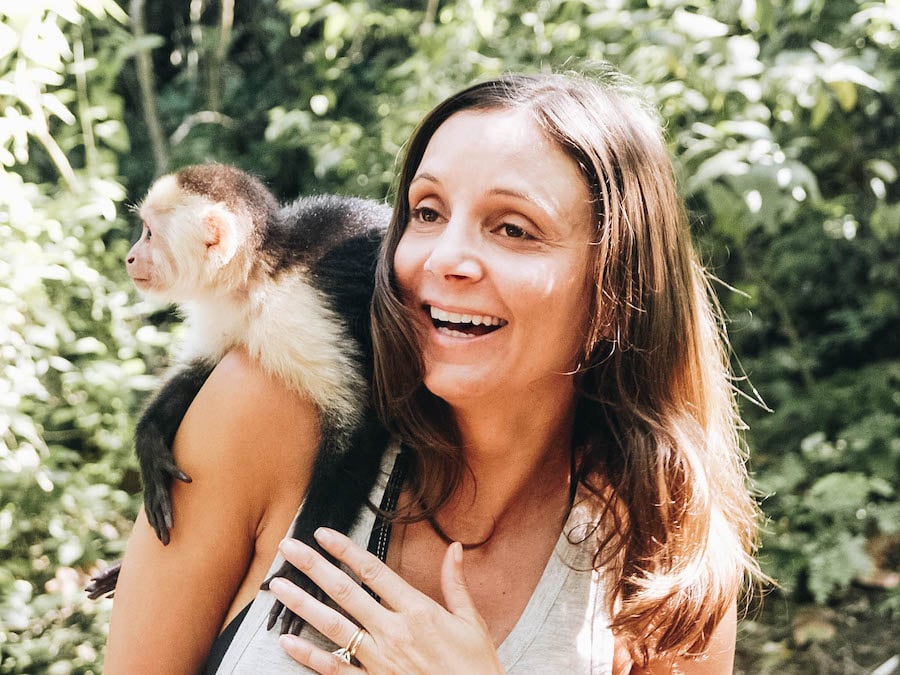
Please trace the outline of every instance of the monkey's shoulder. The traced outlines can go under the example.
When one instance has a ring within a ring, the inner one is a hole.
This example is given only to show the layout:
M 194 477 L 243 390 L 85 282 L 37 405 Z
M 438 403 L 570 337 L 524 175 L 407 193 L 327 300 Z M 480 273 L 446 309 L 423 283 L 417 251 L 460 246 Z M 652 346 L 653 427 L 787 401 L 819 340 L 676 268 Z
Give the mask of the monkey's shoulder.
M 261 252 L 273 259 L 276 270 L 302 265 L 312 267 L 328 254 L 335 261 L 343 250 L 348 254 L 377 249 L 392 214 L 385 204 L 359 198 L 335 195 L 316 195 L 301 198 L 281 207 L 268 227 L 261 244 Z
M 311 225 L 315 223 L 330 222 L 336 227 L 342 227 L 357 233 L 373 229 L 384 229 L 387 225 L 392 211 L 385 203 L 358 197 L 333 194 L 319 194 L 301 197 L 281 207 L 282 215 L 291 221 Z

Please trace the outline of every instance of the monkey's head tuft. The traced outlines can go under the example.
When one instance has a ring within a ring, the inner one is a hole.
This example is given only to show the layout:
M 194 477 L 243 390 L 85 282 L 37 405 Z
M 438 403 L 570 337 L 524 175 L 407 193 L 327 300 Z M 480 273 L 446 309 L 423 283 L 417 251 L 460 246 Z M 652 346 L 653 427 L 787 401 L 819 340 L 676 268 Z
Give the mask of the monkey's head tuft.
M 254 232 L 263 232 L 270 217 L 279 207 L 277 201 L 268 189 L 255 177 L 237 168 L 222 164 L 210 163 L 184 167 L 175 174 L 179 187 L 186 191 L 225 205 L 232 212 L 245 211 L 252 221 Z

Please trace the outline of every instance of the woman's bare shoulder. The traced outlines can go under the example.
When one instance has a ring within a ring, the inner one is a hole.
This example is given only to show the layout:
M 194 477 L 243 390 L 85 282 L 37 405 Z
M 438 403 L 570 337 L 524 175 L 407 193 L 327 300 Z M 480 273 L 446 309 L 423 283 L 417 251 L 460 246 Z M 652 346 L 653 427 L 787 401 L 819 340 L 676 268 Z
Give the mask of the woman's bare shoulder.
M 169 545 L 161 545 L 141 512 L 128 544 L 116 593 L 107 651 L 108 673 L 196 672 L 224 621 L 232 614 L 235 603 L 243 605 L 254 595 L 275 552 L 277 541 L 285 534 L 307 484 L 318 441 L 317 411 L 310 401 L 270 376 L 245 352 L 233 351 L 218 364 L 191 405 L 176 435 L 174 451 L 177 464 L 193 478 L 190 484 L 172 481 L 174 524 Z
M 219 471 L 229 468 L 251 473 L 257 478 L 276 480 L 303 470 L 313 456 L 318 445 L 318 411 L 312 401 L 267 372 L 241 348 L 228 353 L 214 369 L 185 416 L 175 443 L 176 461 L 191 476 L 193 471 Z
M 273 408 L 275 412 L 286 410 L 300 414 L 301 418 L 298 423 L 315 424 L 317 420 L 316 408 L 311 399 L 288 387 L 286 383 L 269 373 L 243 349 L 238 348 L 228 352 L 213 370 L 197 398 L 202 403 L 218 404 L 211 407 L 209 412 L 220 412 L 226 417 L 253 415 L 268 408 Z

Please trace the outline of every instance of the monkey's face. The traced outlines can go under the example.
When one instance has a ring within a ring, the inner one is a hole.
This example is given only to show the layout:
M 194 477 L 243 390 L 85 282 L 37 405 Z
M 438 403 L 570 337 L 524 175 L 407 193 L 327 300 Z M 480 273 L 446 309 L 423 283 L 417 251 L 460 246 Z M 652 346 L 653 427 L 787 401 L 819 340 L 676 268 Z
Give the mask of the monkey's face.
M 144 293 L 153 293 L 154 289 L 162 292 L 161 282 L 167 275 L 164 262 L 170 257 L 165 255 L 160 255 L 162 249 L 166 247 L 160 236 L 160 232 L 154 225 L 148 224 L 145 220 L 142 224 L 142 231 L 140 237 L 127 254 L 126 261 L 126 268 L 130 277 L 138 290 Z
M 175 176 L 164 176 L 153 184 L 138 212 L 142 221 L 142 234 L 126 256 L 126 266 L 129 274 L 139 291 L 169 302 L 181 302 L 194 299 L 203 294 L 223 289 L 223 272 L 230 268 L 240 240 L 236 229 L 241 220 L 222 206 L 205 197 L 184 191 L 179 187 Z

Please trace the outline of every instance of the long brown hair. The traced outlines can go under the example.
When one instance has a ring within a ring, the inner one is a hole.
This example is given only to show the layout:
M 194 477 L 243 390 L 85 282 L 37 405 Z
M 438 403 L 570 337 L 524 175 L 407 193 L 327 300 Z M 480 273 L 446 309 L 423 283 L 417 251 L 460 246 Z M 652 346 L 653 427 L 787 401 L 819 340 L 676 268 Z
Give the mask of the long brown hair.
M 575 439 L 579 451 L 575 479 L 595 497 L 597 518 L 594 568 L 611 573 L 610 607 L 614 630 L 629 638 L 635 658 L 645 662 L 650 656 L 699 653 L 748 578 L 759 574 L 754 558 L 758 509 L 748 489 L 723 325 L 705 274 L 696 257 L 659 122 L 624 77 L 608 69 L 589 78 L 574 74 L 511 75 L 472 86 L 444 101 L 425 117 L 410 141 L 399 179 L 394 216 L 381 253 L 372 312 L 375 347 L 375 396 L 391 431 L 414 450 L 413 494 L 432 516 L 455 491 L 464 468 L 458 434 L 447 405 L 422 386 L 423 366 L 409 310 L 401 302 L 394 280 L 393 255 L 409 219 L 408 189 L 433 133 L 452 114 L 463 110 L 518 109 L 530 110 L 541 130 L 576 162 L 592 194 L 594 219 L 591 323 L 574 378 L 578 394 Z

